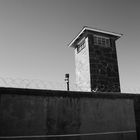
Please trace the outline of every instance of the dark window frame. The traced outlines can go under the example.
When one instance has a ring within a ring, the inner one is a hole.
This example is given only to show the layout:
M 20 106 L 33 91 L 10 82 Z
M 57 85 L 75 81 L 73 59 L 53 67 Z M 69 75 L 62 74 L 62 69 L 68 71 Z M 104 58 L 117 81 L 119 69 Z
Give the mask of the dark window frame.
M 105 47 L 110 47 L 110 38 L 98 35 L 93 35 L 94 43 L 94 45 L 97 45 Z
M 85 39 L 77 45 L 77 53 L 78 53 L 86 47 Z

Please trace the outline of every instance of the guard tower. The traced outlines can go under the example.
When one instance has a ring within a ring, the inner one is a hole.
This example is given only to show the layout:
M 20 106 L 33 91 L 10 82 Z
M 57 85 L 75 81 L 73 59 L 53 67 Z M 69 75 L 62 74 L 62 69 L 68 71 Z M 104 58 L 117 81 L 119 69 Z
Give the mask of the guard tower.
M 72 40 L 68 46 L 74 48 L 75 52 L 75 56 L 76 76 L 76 81 L 78 88 L 79 89 L 83 91 L 105 92 L 121 92 L 120 88 L 120 84 L 118 66 L 116 49 L 116 45 L 115 41 L 121 37 L 121 34 L 95 29 L 88 27 L 84 27 L 78 35 Z

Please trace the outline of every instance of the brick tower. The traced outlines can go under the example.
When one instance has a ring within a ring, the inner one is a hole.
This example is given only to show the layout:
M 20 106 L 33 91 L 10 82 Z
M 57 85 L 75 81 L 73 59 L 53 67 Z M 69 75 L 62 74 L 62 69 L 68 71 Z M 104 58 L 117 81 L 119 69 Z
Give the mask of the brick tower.
M 75 56 L 76 76 L 76 81 L 78 88 L 79 89 L 83 91 L 106 92 L 121 92 L 120 88 L 120 84 L 118 66 L 116 49 L 116 45 L 115 41 L 122 36 L 121 35 L 121 34 L 105 31 L 100 30 L 87 27 L 84 27 L 78 35 L 73 39 L 69 45 L 69 47 L 71 47 L 75 49 Z

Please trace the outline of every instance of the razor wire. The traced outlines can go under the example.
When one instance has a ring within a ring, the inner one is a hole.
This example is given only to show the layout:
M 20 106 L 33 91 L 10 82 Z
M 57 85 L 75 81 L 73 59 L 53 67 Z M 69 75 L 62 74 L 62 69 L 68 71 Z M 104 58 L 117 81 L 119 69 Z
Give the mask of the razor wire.
M 64 82 L 45 81 L 37 79 L 31 79 L 33 80 L 27 79 L 23 79 L 17 78 L 19 79 L 15 78 L 17 79 L 11 78 L 6 78 L 0 77 L 0 87 L 5 87 L 20 88 L 35 89 L 43 89 L 58 90 L 66 90 L 66 83 Z M 76 84 L 72 83 L 70 83 L 70 86 L 71 90 L 75 91 L 80 90 Z
M 14 78 L 6 78 L 0 77 L 0 87 L 18 88 L 35 89 L 40 89 L 57 90 L 65 90 L 63 91 L 67 90 L 67 87 L 66 82 L 46 81 L 41 80 L 37 79 L 30 79 L 32 80 L 28 79 Z M 116 90 L 120 88 L 120 86 L 116 85 L 109 86 L 107 89 L 104 85 L 99 85 L 94 89 L 93 88 L 92 93 L 105 92 L 113 92 L 118 91 Z M 132 87 L 121 87 L 121 91 L 129 93 L 140 93 L 140 87 L 130 88 Z M 90 90 L 84 90 L 83 87 L 78 86 L 78 84 L 70 82 L 69 87 L 70 85 L 70 91 L 83 91 L 87 92 Z M 85 88 L 85 89 L 89 89 L 87 88 L 89 87 Z

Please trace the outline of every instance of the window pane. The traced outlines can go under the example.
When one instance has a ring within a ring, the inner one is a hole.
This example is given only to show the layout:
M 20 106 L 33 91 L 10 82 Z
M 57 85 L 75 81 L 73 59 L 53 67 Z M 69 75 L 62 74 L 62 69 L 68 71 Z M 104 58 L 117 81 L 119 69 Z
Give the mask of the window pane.
M 110 42 L 109 38 L 101 36 L 94 35 L 94 44 L 97 45 L 108 47 L 110 46 Z
M 79 53 L 84 47 L 85 49 L 86 44 L 85 46 L 85 41 L 82 42 L 82 43 L 77 46 L 77 53 Z

